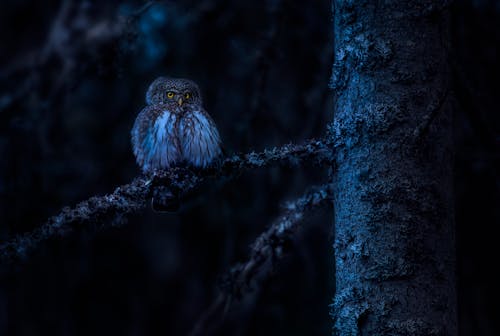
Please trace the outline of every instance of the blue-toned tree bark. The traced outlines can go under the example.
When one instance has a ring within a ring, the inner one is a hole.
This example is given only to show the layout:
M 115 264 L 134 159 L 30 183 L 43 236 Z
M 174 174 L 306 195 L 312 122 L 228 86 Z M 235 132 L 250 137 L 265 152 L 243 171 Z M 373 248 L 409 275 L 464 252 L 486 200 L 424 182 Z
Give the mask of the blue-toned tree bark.
M 336 290 L 332 311 L 335 335 L 457 335 L 454 263 L 454 229 L 452 186 L 451 111 L 449 95 L 448 47 L 446 1 L 415 0 L 411 1 L 356 1 L 334 0 L 335 57 L 331 87 L 336 91 L 334 124 L 331 131 L 335 141 L 338 170 L 334 178 Z

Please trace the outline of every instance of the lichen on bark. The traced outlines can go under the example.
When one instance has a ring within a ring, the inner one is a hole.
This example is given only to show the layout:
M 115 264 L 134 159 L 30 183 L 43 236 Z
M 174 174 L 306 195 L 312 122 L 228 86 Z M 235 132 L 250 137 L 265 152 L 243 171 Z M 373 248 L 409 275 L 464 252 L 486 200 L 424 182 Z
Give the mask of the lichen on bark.
M 454 228 L 452 198 L 451 109 L 443 98 L 447 96 L 449 79 L 447 59 L 447 1 L 335 1 L 334 5 L 334 61 L 331 85 L 336 94 L 334 120 L 331 131 L 334 142 L 337 170 L 333 180 L 335 212 L 335 241 L 336 295 L 332 305 L 333 335 L 457 335 L 454 266 Z M 414 136 L 416 130 L 425 129 L 423 136 Z

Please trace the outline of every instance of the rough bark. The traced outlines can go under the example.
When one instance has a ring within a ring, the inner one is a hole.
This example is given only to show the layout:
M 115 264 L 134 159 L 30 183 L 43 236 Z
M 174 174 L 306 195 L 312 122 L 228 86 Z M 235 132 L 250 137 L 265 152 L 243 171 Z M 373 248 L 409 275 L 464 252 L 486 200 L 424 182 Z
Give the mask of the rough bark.
M 336 91 L 334 123 L 331 130 L 336 152 L 337 173 L 334 178 L 336 291 L 332 311 L 334 335 L 457 335 L 454 265 L 454 228 L 452 190 L 451 114 L 448 96 L 447 24 L 446 1 L 415 0 L 411 1 L 356 1 L 334 0 L 335 58 L 331 86 Z

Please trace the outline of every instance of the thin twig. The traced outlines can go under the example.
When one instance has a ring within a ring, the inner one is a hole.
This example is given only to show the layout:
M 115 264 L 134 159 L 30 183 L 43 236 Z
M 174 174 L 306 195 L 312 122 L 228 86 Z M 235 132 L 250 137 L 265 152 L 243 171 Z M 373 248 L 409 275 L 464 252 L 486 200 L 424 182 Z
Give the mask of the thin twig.
M 425 115 L 422 122 L 415 129 L 413 133 L 413 138 L 415 142 L 420 141 L 428 132 L 431 125 L 434 120 L 439 114 L 443 109 L 448 98 L 450 94 L 450 89 L 448 86 L 445 91 L 441 96 L 435 106 L 432 106 L 430 112 Z

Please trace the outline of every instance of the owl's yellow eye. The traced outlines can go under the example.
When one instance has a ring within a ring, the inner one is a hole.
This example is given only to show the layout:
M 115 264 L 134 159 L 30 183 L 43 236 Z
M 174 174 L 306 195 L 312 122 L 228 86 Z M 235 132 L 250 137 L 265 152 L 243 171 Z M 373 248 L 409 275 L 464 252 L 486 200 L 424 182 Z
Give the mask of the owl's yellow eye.
M 190 99 L 191 97 L 191 93 L 185 93 L 184 97 L 186 98 L 184 99 Z
M 169 91 L 168 93 L 167 91 L 167 98 L 172 99 L 174 96 L 174 92 Z

